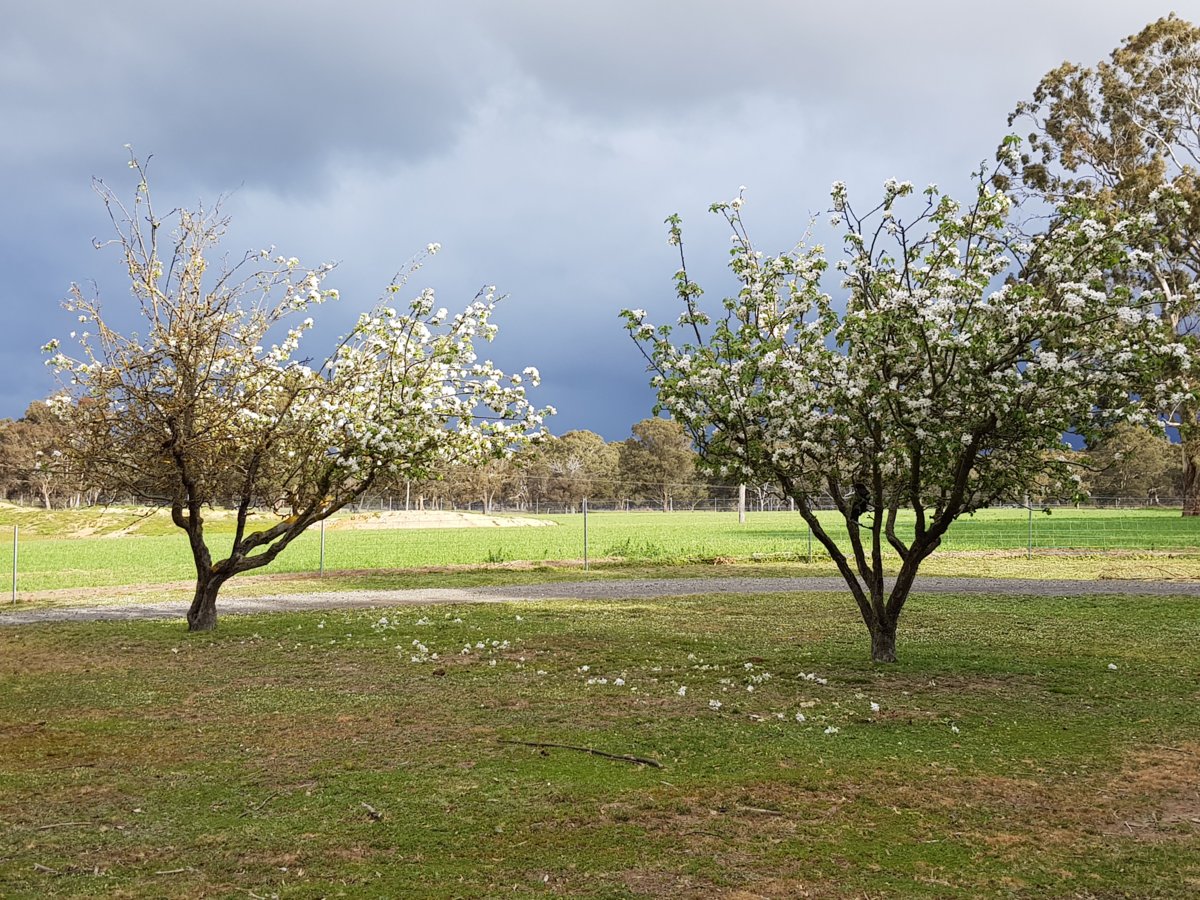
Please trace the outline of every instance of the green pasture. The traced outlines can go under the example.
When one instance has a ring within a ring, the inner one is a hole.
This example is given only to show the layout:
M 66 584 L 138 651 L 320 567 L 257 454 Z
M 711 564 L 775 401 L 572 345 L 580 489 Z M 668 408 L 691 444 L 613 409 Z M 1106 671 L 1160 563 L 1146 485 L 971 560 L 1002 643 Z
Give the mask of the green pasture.
M 148 516 L 130 511 L 45 511 L 0 507 L 0 547 L 4 547 L 3 526 L 20 526 L 19 586 L 23 591 L 159 583 L 193 577 L 192 564 L 185 540 L 162 511 Z M 677 563 L 712 561 L 808 561 L 810 542 L 807 528 L 798 515 L 784 512 L 751 513 L 743 526 L 733 513 L 700 512 L 598 512 L 588 516 L 588 557 L 632 562 Z M 583 515 L 552 516 L 553 527 L 357 530 L 340 527 L 336 518 L 326 532 L 325 568 L 329 571 L 394 569 L 495 563 L 581 560 L 584 555 Z M 1184 519 L 1174 510 L 1091 510 L 1059 509 L 1050 514 L 1035 513 L 1032 521 L 1033 549 L 1120 549 L 1200 551 L 1200 519 Z M 1030 524 L 1025 510 L 988 510 L 955 523 L 942 550 L 1023 550 L 1028 544 Z M 304 573 L 318 570 L 321 540 L 315 527 L 290 546 L 266 573 Z M 230 516 L 214 513 L 209 524 L 216 553 L 233 532 Z M 0 549 L 0 585 L 11 576 L 11 553 Z M 818 544 L 811 543 L 813 560 L 828 562 Z M 834 513 L 822 515 L 833 530 L 840 530 Z
M 1195 599 L 914 596 L 901 628 L 898 665 L 871 665 L 864 628 L 844 594 L 693 597 L 639 602 L 557 602 L 228 617 L 215 634 L 185 635 L 174 622 L 61 624 L 0 629 L 0 895 L 155 897 L 716 897 L 1193 897 L 1200 893 L 1200 702 L 1200 620 Z

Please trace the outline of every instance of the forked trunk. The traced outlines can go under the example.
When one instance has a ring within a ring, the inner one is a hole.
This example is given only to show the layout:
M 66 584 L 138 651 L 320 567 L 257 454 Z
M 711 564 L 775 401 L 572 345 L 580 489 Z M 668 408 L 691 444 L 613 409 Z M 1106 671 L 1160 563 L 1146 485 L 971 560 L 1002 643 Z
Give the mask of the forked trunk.
M 896 654 L 896 621 L 888 623 L 877 623 L 871 628 L 872 650 L 872 658 L 874 662 L 893 663 L 897 661 Z
M 216 599 L 220 588 L 223 583 L 223 579 L 211 577 L 206 579 L 198 579 L 193 600 L 187 615 L 188 627 L 189 632 L 202 632 L 214 630 L 217 624 Z

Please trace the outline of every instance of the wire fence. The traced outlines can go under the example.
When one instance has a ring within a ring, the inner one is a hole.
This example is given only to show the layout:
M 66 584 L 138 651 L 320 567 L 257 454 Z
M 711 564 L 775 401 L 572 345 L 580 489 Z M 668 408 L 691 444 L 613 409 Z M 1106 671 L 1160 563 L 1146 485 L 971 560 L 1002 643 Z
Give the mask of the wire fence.
M 584 478 L 547 484 L 547 479 L 506 475 L 491 482 L 486 477 L 464 481 L 444 480 L 405 484 L 361 496 L 346 507 L 353 511 L 467 511 L 487 514 L 562 515 L 579 513 L 585 499 L 591 511 L 734 512 L 767 512 L 794 511 L 796 505 L 773 486 L 736 485 L 696 481 L 660 481 Z M 1183 497 L 1155 489 L 1137 494 L 1105 495 L 1066 498 L 1029 492 L 1013 502 L 999 504 L 991 508 L 1078 509 L 1182 509 Z M 64 496 L 12 493 L 0 499 L 5 505 L 28 509 L 86 509 L 134 506 L 139 502 L 130 497 L 69 494 Z M 812 509 L 832 511 L 838 507 L 830 495 L 816 495 L 809 500 Z M 235 500 L 216 501 L 210 505 L 218 509 L 234 509 L 239 504 Z M 264 500 L 251 505 L 262 509 L 271 505 Z
M 510 490 L 507 498 L 453 501 L 453 494 L 415 501 L 411 489 L 402 500 L 393 493 L 364 498 L 355 506 L 358 513 L 439 510 L 456 510 L 482 515 L 551 517 L 575 530 L 578 552 L 565 557 L 589 562 L 598 558 L 700 560 L 718 558 L 828 560 L 828 554 L 795 510 L 794 502 L 770 489 L 695 483 L 606 482 L 609 497 L 543 497 L 528 489 Z M 1082 500 L 1035 496 L 959 518 L 943 539 L 940 550 L 1022 552 L 1029 557 L 1039 553 L 1127 551 L 1200 551 L 1200 518 L 1182 517 L 1183 500 L 1153 491 L 1138 495 L 1095 496 Z M 831 496 L 812 502 L 824 529 L 848 552 L 846 526 Z M 491 547 L 485 562 L 535 560 L 555 558 L 504 546 Z M 901 511 L 897 521 L 897 535 L 906 542 L 912 539 L 915 516 Z M 641 496 L 621 496 L 620 487 L 636 487 Z M 863 528 L 871 526 L 870 512 L 862 518 Z
M 581 497 L 577 500 L 499 500 L 490 502 L 470 499 L 455 501 L 441 498 L 421 501 L 389 493 L 363 497 L 346 508 L 358 512 L 437 511 L 460 511 L 491 515 L 568 515 L 580 513 L 585 499 L 591 512 L 701 512 L 738 513 L 742 508 L 737 496 L 711 496 L 687 502 L 669 503 L 665 508 L 659 500 Z M 1182 512 L 1183 497 L 1103 496 L 1081 499 L 1044 498 L 996 505 L 989 509 L 1080 510 L 1153 510 Z M 744 508 L 746 512 L 795 512 L 794 502 L 775 496 L 760 499 L 748 495 Z M 811 501 L 812 508 L 821 511 L 835 511 L 837 506 L 829 496 Z
M 491 506 L 489 516 L 481 515 L 481 504 L 444 504 L 440 516 L 433 509 L 415 510 L 411 494 L 406 512 L 402 498 L 378 495 L 306 531 L 264 572 L 313 574 L 337 571 L 371 571 L 521 563 L 535 565 L 563 562 L 590 566 L 601 560 L 655 563 L 743 561 L 829 562 L 827 554 L 799 515 L 777 500 L 748 496 L 744 516 L 734 498 L 709 498 L 685 510 L 663 511 L 645 504 L 582 501 L 537 509 Z M 43 512 L 10 506 L 0 513 L 0 590 L 31 591 L 161 583 L 194 579 L 195 569 L 187 546 L 164 512 L 149 516 L 127 508 Z M 939 551 L 992 552 L 1032 557 L 1042 554 L 1114 552 L 1200 554 L 1200 517 L 1183 517 L 1179 505 L 1110 496 L 1090 505 L 1035 503 L 996 508 L 960 518 L 948 531 Z M 229 552 L 233 515 L 215 510 L 207 517 L 214 559 Z M 848 550 L 845 522 L 835 510 L 817 514 L 824 527 Z M 904 540 L 912 534 L 912 514 L 897 518 L 897 531 Z M 13 539 L 11 555 L 5 544 L 10 528 Z

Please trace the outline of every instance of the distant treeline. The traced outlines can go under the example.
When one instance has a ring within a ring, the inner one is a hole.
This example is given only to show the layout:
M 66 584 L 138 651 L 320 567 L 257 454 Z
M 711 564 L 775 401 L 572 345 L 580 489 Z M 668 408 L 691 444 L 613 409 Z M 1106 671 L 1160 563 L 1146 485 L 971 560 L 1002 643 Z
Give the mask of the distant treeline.
M 531 511 L 578 511 L 585 499 L 597 507 L 684 509 L 737 500 L 737 481 L 716 479 L 701 471 L 699 457 L 681 425 L 669 419 L 647 418 L 635 424 L 626 440 L 609 442 L 590 430 L 576 430 L 543 439 L 507 459 L 496 459 L 482 466 L 449 465 L 435 478 L 419 482 L 380 483 L 372 494 L 411 509 L 438 508 L 513 509 Z M 84 490 L 80 476 L 61 464 L 61 448 L 69 435 L 44 402 L 32 403 L 22 418 L 0 420 L 0 489 L 7 500 L 52 508 L 122 501 Z M 1097 498 L 1149 504 L 1169 502 L 1182 495 L 1183 466 L 1179 445 L 1148 429 L 1122 425 L 1086 453 L 1078 453 L 1083 492 Z M 787 503 L 767 486 L 747 485 L 747 503 L 752 508 L 777 508 Z M 1033 486 L 1030 497 L 1044 500 Z

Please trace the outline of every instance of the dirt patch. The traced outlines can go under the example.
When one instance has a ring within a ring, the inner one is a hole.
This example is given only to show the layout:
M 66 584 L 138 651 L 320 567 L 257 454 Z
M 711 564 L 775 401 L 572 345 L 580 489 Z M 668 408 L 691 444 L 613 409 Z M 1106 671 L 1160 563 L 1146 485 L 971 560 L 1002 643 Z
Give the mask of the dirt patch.
M 109 540 L 122 538 L 137 534 L 140 523 L 141 522 L 99 535 L 100 538 Z M 80 538 L 85 535 L 79 534 Z
M 953 840 L 986 858 L 1008 862 L 1028 859 L 1031 854 L 1105 855 L 1120 844 L 1152 842 L 1191 848 L 1200 838 L 1200 743 L 1171 747 L 1150 747 L 1131 752 L 1118 773 L 1044 773 L 1006 776 L 961 774 L 952 767 L 931 768 L 916 784 L 904 775 L 878 770 L 866 781 L 849 781 L 833 789 L 779 781 L 722 791 L 667 797 L 639 808 L 636 801 L 608 804 L 600 810 L 605 824 L 634 822 L 657 840 L 683 836 L 695 850 L 718 858 L 735 883 L 743 870 L 734 848 L 749 840 L 784 844 L 802 836 L 859 827 L 863 821 L 890 827 L 921 821 L 954 823 Z M 818 881 L 813 884 L 799 868 L 783 866 L 772 874 L 794 894 L 763 891 L 758 883 L 747 884 L 747 896 L 810 896 L 845 895 Z M 654 872 L 634 870 L 626 874 L 625 885 L 636 890 L 642 882 L 652 885 Z M 687 885 L 666 885 L 687 894 Z
M 797 898 L 813 898 L 834 897 L 833 891 L 829 888 L 813 889 L 803 886 L 802 882 L 777 878 L 757 883 L 753 889 L 738 889 L 724 895 L 728 900 L 773 900 L 780 897 Z
M 692 898 L 709 898 L 722 895 L 710 881 L 691 875 L 669 872 L 657 869 L 640 868 L 627 871 L 621 874 L 620 882 L 624 887 L 640 896 L 654 897 Z
M 1027 696 L 1046 691 L 1041 678 L 1020 674 L 1001 675 L 983 674 L 964 675 L 945 673 L 889 673 L 885 683 L 890 691 L 903 695 L 908 703 L 900 709 L 884 709 L 876 718 L 895 722 L 907 719 L 945 716 L 945 711 L 934 716 L 920 708 L 924 698 L 991 697 L 998 703 L 1008 698 Z
M 1195 559 L 1195 552 L 1178 550 L 1130 549 L 1111 548 L 1107 549 L 1092 548 L 1074 549 L 1064 548 L 1034 547 L 1034 556 L 1093 559 L 1141 559 L 1150 558 L 1173 559 L 1177 558 Z M 937 555 L 941 558 L 974 559 L 1026 559 L 1028 550 L 1022 548 L 1015 549 L 987 549 L 955 550 L 939 549 Z
M 1098 841 L 1195 842 L 1200 835 L 1200 743 L 1172 747 L 1150 747 L 1133 752 L 1117 774 L 1076 777 L 1067 780 L 1043 774 L 1020 777 L 981 776 L 969 777 L 954 773 L 932 774 L 921 789 L 898 784 L 892 796 L 899 805 L 912 809 L 931 807 L 958 814 L 987 809 L 995 817 L 987 831 L 965 830 L 961 835 L 1005 859 L 1017 859 L 1041 847 L 1080 847 Z
M 81 641 L 73 644 L 68 648 L 52 642 L 23 641 L 6 634 L 0 635 L 0 677 L 17 678 L 28 678 L 49 674 L 58 675 L 99 674 L 122 671 L 128 667 L 128 663 L 109 648 L 99 646 L 92 642 Z
M 1179 746 L 1155 746 L 1134 754 L 1120 774 L 1107 787 L 1101 799 L 1111 801 L 1110 812 L 1119 832 L 1122 828 L 1134 839 L 1156 841 L 1188 834 L 1200 834 L 1200 743 L 1185 743 Z
M 355 514 L 330 520 L 328 527 L 332 530 L 371 530 L 524 527 L 552 526 L 557 524 L 549 520 L 517 516 L 486 515 L 459 511 L 389 511 L 377 513 Z

